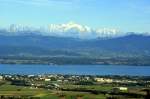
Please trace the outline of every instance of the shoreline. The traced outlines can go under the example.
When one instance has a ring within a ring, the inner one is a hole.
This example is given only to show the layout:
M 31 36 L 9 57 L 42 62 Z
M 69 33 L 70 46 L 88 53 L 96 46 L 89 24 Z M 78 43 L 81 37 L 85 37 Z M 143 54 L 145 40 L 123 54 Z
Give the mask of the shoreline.
M 2 65 L 43 65 L 56 66 L 65 66 L 63 65 L 67 66 L 71 65 L 72 66 L 80 65 L 81 66 L 89 65 L 96 66 L 104 65 L 111 66 L 134 66 L 132 67 L 136 66 L 141 67 L 141 66 L 145 66 L 149 67 L 150 65 L 150 64 L 141 65 L 139 64 L 60 64 L 46 63 L 48 64 L 42 63 L 0 63 Z
M 136 76 L 130 75 L 90 75 L 84 74 L 86 75 L 82 74 L 84 75 L 76 74 L 60 74 L 62 73 L 55 74 L 51 73 L 39 74 L 21 74 L 13 73 L 15 74 L 9 73 L 0 73 L 0 75 L 7 75 L 16 76 L 14 75 L 23 76 L 47 76 L 51 75 L 55 76 L 53 75 L 58 76 L 81 76 L 86 77 L 87 76 L 94 77 L 98 77 L 111 78 L 119 77 L 124 78 L 124 77 L 127 78 L 137 78 L 135 77 L 144 78 L 149 78 L 150 80 L 150 76 L 139 76 L 141 75 L 138 76 L 134 75 Z

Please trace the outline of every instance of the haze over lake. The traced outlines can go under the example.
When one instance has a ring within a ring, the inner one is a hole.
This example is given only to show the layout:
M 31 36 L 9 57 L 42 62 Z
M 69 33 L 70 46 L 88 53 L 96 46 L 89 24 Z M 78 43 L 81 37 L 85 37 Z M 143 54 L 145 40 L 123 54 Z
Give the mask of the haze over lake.
M 87 75 L 122 75 L 139 76 L 150 76 L 150 66 L 127 66 L 107 65 L 18 65 L 4 64 L 0 64 L 0 73 L 9 74 L 64 74 Z

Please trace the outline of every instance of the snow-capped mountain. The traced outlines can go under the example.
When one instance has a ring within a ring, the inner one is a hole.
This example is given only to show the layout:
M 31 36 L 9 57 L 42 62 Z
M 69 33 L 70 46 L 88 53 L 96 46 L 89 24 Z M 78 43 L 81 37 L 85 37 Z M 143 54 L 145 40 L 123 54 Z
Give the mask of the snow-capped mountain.
M 123 34 L 120 34 L 120 31 L 116 29 L 110 29 L 106 28 L 100 29 L 94 29 L 88 26 L 81 25 L 73 22 L 70 22 L 66 24 L 61 24 L 57 25 L 55 24 L 51 24 L 49 27 L 49 33 L 55 33 L 60 36 L 70 37 L 85 38 L 90 38 L 105 37 L 111 37 L 120 36 Z
M 127 33 L 121 32 L 115 29 L 94 29 L 87 26 L 80 25 L 72 22 L 65 24 L 50 24 L 49 26 L 43 27 L 34 27 L 19 25 L 12 25 L 8 28 L 6 29 L 0 29 L 0 55 L 5 55 L 3 56 L 12 55 L 38 55 L 36 56 L 43 55 L 48 55 L 50 56 L 54 54 L 61 55 L 66 55 L 66 53 L 69 57 L 71 53 L 71 55 L 92 56 L 96 56 L 101 57 L 101 55 L 112 57 L 115 56 L 138 56 L 136 55 L 145 56 L 150 56 L 150 48 L 149 44 L 150 42 L 150 38 L 149 33 L 141 33 L 129 32 Z
M 50 36 L 68 37 L 79 38 L 86 39 L 102 37 L 114 37 L 123 35 L 120 31 L 116 29 L 112 29 L 104 28 L 94 29 L 88 26 L 81 25 L 73 22 L 68 22 L 70 23 L 62 24 L 51 24 L 47 26 L 43 27 L 35 27 L 31 26 L 17 25 L 13 24 L 9 26 L 6 30 L 9 34 L 9 35 L 14 34 L 12 35 L 17 35 L 33 33 L 34 32 L 35 34 L 40 33 L 41 35 Z
M 70 23 L 62 24 L 51 24 L 47 26 L 39 27 L 27 26 L 21 25 L 17 25 L 13 24 L 11 25 L 6 29 L 4 30 L 8 33 L 5 33 L 5 35 L 21 35 L 36 34 L 46 36 L 53 36 L 64 37 L 68 37 L 84 39 L 88 39 L 103 38 L 113 38 L 125 36 L 134 34 L 139 35 L 149 36 L 150 34 L 150 33 L 143 33 L 127 32 L 123 32 L 117 29 L 101 28 L 95 29 L 88 26 L 78 24 L 73 22 L 68 22 Z M 0 33 L 0 34 L 4 34 L 2 33 Z

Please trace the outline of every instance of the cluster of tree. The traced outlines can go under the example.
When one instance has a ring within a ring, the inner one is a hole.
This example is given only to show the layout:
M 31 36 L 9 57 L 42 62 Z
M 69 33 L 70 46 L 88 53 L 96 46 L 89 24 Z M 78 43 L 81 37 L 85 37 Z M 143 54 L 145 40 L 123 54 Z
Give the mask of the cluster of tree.
M 9 64 L 56 64 L 60 65 L 65 64 L 96 64 L 94 65 L 99 64 L 105 64 L 112 65 L 110 64 L 121 65 L 119 64 L 124 65 L 150 65 L 150 57 L 148 58 L 145 57 L 141 58 L 124 58 L 120 57 L 116 58 L 107 57 L 109 58 L 98 57 L 100 58 L 90 57 L 82 57 L 62 56 L 49 57 L 35 56 L 0 56 L 0 63 Z

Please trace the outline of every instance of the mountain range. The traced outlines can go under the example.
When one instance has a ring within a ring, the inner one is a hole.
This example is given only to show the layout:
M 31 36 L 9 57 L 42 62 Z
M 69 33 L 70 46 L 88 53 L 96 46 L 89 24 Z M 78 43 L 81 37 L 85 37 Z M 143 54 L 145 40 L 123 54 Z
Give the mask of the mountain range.
M 26 53 L 27 54 L 32 54 L 34 53 L 41 54 L 45 55 L 44 54 L 48 55 L 49 52 L 56 50 L 61 52 L 62 51 L 73 52 L 77 54 L 90 55 L 90 54 L 93 56 L 95 52 L 97 56 L 99 54 L 101 55 L 102 53 L 103 55 L 108 54 L 112 55 L 112 54 L 116 55 L 120 55 L 120 56 L 125 54 L 128 55 L 150 55 L 150 48 L 149 44 L 150 42 L 150 38 L 149 36 L 137 35 L 131 35 L 115 38 L 105 38 L 89 39 L 84 39 L 66 37 L 46 36 L 31 34 L 29 35 L 20 35 L 12 36 L 0 35 L 0 47 L 1 47 L 0 51 L 1 55 L 6 53 L 11 54 L 15 53 L 22 54 Z M 90 52 L 92 51 L 93 53 Z
M 51 24 L 44 26 L 36 26 L 38 27 L 28 25 L 24 25 L 12 24 L 6 28 L 0 30 L 0 34 L 7 35 L 26 35 L 33 34 L 45 36 L 49 36 L 66 37 L 77 38 L 84 39 L 88 39 L 105 38 L 114 38 L 129 35 L 134 34 L 139 35 L 143 35 L 150 36 L 150 33 L 146 32 L 141 33 L 137 32 L 123 32 L 116 28 L 92 28 L 88 26 L 79 24 L 72 22 L 68 22 L 70 23 L 62 24 Z M 6 32 L 8 33 L 5 33 Z
M 117 59 L 118 57 L 119 61 L 124 58 L 127 60 L 132 58 L 135 59 L 139 59 L 135 61 L 139 62 L 137 61 L 143 62 L 140 59 L 149 61 L 150 57 L 150 45 L 149 47 L 150 42 L 150 38 L 149 33 L 145 33 L 141 34 L 142 33 L 127 32 L 129 33 L 114 32 L 110 35 L 108 35 L 112 32 L 107 33 L 101 32 L 98 36 L 94 36 L 91 38 L 87 36 L 84 37 L 86 38 L 83 38 L 79 36 L 75 36 L 73 35 L 77 35 L 73 33 L 81 34 L 88 33 L 86 34 L 91 33 L 86 31 L 91 31 L 92 29 L 88 29 L 85 31 L 78 31 L 82 30 L 83 26 L 80 27 L 79 25 L 75 26 L 69 30 L 63 32 L 65 35 L 65 32 L 72 34 L 69 36 L 62 35 L 64 36 L 56 35 L 60 33 L 55 33 L 53 32 L 51 36 L 49 31 L 49 35 L 46 35 L 46 32 L 42 33 L 44 31 L 27 29 L 21 30 L 17 28 L 15 30 L 14 28 L 9 30 L 7 29 L 1 29 L 0 32 L 0 57 L 13 56 L 37 57 L 64 57 L 62 58 L 69 57 L 83 58 L 102 59 Z M 79 30 L 75 31 L 71 31 L 76 27 L 80 28 Z M 92 32 L 92 33 L 96 35 L 98 34 L 93 31 Z M 100 34 L 104 34 L 101 37 Z M 74 23 L 70 23 L 68 24 L 72 24 Z M 119 35 L 122 34 L 124 35 Z

